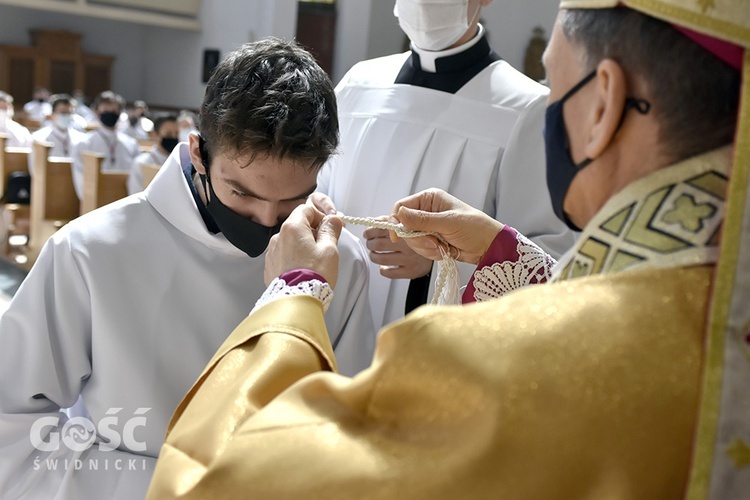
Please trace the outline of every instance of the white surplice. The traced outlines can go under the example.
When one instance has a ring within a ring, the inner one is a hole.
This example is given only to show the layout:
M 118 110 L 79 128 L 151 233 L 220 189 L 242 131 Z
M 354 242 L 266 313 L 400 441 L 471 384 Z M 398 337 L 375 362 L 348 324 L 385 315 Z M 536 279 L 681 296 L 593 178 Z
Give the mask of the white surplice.
M 366 61 L 355 65 L 337 86 L 341 136 L 340 154 L 329 162 L 319 176 L 319 190 L 329 195 L 340 211 L 351 216 L 389 215 L 395 201 L 429 187 L 441 188 L 525 234 L 553 256 L 558 256 L 574 244 L 575 236 L 554 216 L 546 185 L 544 149 L 542 131 L 548 91 L 501 60 L 489 65 L 454 94 L 410 85 L 393 83 L 410 52 Z M 379 266 L 370 264 L 370 297 L 376 326 L 380 327 L 403 316 L 409 280 L 390 280 L 379 275 Z M 475 266 L 460 264 L 461 286 L 466 284 Z M 349 226 L 352 232 L 360 236 L 364 228 Z
M 264 256 L 252 259 L 231 244 L 221 233 L 213 235 L 205 227 L 181 167 L 189 162 L 187 144 L 180 144 L 146 190 L 92 212 L 66 225 L 49 240 L 0 321 L 0 490 L 2 498 L 13 498 L 25 491 L 32 498 L 56 499 L 89 498 L 143 498 L 172 413 L 226 337 L 244 319 L 264 290 Z M 366 254 L 359 241 L 345 230 L 340 238 L 340 262 L 337 292 L 326 315 L 341 372 L 351 375 L 370 364 L 376 338 L 367 298 Z M 44 418 L 64 416 L 57 410 L 74 405 L 80 393 L 95 425 L 107 425 L 124 439 L 114 451 L 101 450 L 98 444 L 78 453 L 61 443 L 57 451 L 45 452 L 32 446 L 31 436 L 38 435 L 47 443 L 65 428 L 65 420 L 33 429 Z M 128 435 L 138 446 L 128 449 Z M 82 468 L 75 471 L 78 458 Z

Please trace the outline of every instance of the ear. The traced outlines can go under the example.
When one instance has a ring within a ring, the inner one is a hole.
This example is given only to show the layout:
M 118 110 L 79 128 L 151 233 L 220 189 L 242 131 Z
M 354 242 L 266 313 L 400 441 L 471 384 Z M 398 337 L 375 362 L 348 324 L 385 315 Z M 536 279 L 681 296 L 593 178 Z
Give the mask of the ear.
M 200 142 L 200 135 L 196 132 L 191 132 L 188 137 L 189 152 L 191 161 L 196 170 L 200 174 L 205 175 L 206 171 L 202 161 L 199 144 Z
M 611 143 L 620 125 L 627 95 L 627 84 L 624 71 L 618 63 L 611 59 L 604 59 L 597 67 L 597 77 L 594 81 L 596 105 L 592 111 L 592 125 L 588 143 L 585 148 L 586 158 L 597 158 L 604 152 Z

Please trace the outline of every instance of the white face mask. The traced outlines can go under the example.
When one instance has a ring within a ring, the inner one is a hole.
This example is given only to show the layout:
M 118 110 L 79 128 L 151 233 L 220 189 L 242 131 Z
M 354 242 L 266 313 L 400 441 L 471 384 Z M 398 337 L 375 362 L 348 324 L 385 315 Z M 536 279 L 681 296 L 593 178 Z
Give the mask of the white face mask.
M 397 0 L 394 9 L 394 14 L 399 20 L 399 24 L 401 28 L 415 46 L 423 50 L 436 51 L 445 49 L 456 43 L 468 30 L 473 19 L 469 20 L 467 15 L 469 0 Z
M 13 115 L 13 110 L 11 109 L 1 109 L 0 112 L 0 120 L 4 121 L 7 119 L 12 119 Z
M 67 129 L 71 127 L 72 121 L 72 114 L 58 114 L 55 119 L 56 125 L 61 129 Z

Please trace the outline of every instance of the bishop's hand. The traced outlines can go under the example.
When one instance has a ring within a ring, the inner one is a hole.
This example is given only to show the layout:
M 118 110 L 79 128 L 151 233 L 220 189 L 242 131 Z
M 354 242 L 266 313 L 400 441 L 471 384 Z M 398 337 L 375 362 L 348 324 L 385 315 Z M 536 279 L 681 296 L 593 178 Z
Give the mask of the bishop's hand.
M 392 217 L 410 230 L 436 233 L 456 251 L 451 251 L 452 256 L 459 255 L 458 260 L 469 263 L 478 264 L 480 260 L 504 225 L 481 211 L 476 209 L 443 191 L 438 189 L 428 189 L 400 200 L 394 205 Z M 407 245 L 422 256 L 434 260 L 441 260 L 442 258 L 438 245 L 444 246 L 433 236 L 403 239 Z M 391 240 L 400 240 L 395 234 L 391 234 Z
M 271 238 L 265 260 L 264 280 L 267 286 L 275 278 L 288 271 L 299 269 L 306 269 L 316 272 L 324 278 L 333 289 L 335 286 L 338 273 L 338 253 L 337 244 L 343 225 L 338 217 L 326 215 L 315 207 L 311 200 L 297 207 L 283 224 L 279 233 Z

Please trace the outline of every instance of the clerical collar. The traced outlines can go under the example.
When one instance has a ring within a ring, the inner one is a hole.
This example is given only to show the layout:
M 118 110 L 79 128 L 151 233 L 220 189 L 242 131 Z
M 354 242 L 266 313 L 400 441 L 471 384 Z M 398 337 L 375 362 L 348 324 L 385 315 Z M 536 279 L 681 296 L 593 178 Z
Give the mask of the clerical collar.
M 478 24 L 478 30 L 476 35 L 469 41 L 457 47 L 452 48 L 439 51 L 429 51 L 418 48 L 412 43 L 410 46 L 415 67 L 421 68 L 425 72 L 435 73 L 453 71 L 459 70 L 476 62 L 485 56 L 491 50 L 485 36 L 485 30 L 481 24 Z M 485 41 L 481 50 L 469 51 L 480 42 L 480 40 Z
M 486 33 L 483 27 L 479 24 L 479 30 L 476 36 L 470 41 L 456 48 L 434 52 L 424 51 L 412 46 L 413 50 L 410 57 L 404 63 L 394 83 L 411 85 L 454 94 L 467 83 L 491 64 L 502 59 L 491 49 L 487 40 Z M 431 71 L 425 69 L 425 61 L 435 68 Z

